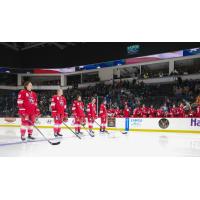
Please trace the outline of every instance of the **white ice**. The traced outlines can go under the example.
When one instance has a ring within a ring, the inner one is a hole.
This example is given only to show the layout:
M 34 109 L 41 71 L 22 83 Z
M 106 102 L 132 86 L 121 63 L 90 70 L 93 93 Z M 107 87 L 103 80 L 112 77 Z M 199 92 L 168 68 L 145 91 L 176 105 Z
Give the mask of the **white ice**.
M 110 131 L 110 135 L 106 134 L 100 135 L 98 131 L 95 131 L 95 137 L 93 138 L 90 137 L 84 129 L 84 132 L 85 135 L 82 140 L 75 137 L 71 132 L 66 129 L 61 130 L 64 138 L 60 139 L 61 143 L 60 145 L 54 146 L 51 145 L 45 141 L 39 141 L 31 143 L 26 143 L 6 145 L 6 144 L 11 143 L 20 142 L 19 128 L 5 127 L 0 127 L 0 156 L 200 156 L 200 134 L 170 133 L 130 132 L 126 135 L 121 134 L 119 131 Z M 53 133 L 52 129 L 47 129 L 41 128 L 40 130 L 44 133 L 46 137 L 53 138 Z M 37 131 L 38 130 L 34 130 L 34 136 L 41 139 L 40 133 L 39 135 Z

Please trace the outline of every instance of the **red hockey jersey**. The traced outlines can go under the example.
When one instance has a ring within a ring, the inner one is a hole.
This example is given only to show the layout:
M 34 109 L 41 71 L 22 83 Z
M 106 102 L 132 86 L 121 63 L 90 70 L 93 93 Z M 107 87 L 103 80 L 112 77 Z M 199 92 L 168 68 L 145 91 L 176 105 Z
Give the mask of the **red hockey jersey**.
M 87 106 L 87 116 L 90 118 L 97 118 L 96 113 L 96 104 L 89 103 Z
M 99 115 L 101 117 L 107 117 L 107 109 L 105 104 L 101 104 L 100 106 L 100 110 Z
M 178 107 L 177 110 L 177 116 L 181 118 L 185 117 L 185 112 L 183 107 Z
M 146 107 L 142 107 L 141 109 L 142 117 L 146 118 L 148 114 L 148 108 Z
M 196 117 L 199 117 L 200 119 L 200 105 L 198 105 L 196 111 Z
M 129 108 L 125 108 L 123 111 L 123 113 L 125 118 L 129 118 L 130 116 L 130 109 Z
M 178 113 L 177 112 L 177 108 L 173 107 L 171 108 L 170 109 L 170 113 L 171 117 L 177 117 Z
M 139 107 L 135 108 L 133 112 L 133 116 L 134 118 L 141 117 L 141 111 Z
M 162 109 L 158 109 L 156 112 L 156 116 L 162 118 L 160 117 L 164 117 L 164 111 Z
M 84 105 L 82 101 L 77 101 L 76 99 L 73 103 L 72 108 L 72 112 L 74 117 L 85 117 L 84 109 Z
M 190 110 L 186 116 L 185 114 L 185 117 L 189 117 L 190 118 L 198 116 L 196 115 L 198 114 L 194 111 Z
M 36 93 L 32 91 L 25 90 L 21 90 L 18 95 L 17 106 L 18 104 L 19 112 L 18 110 L 19 115 L 40 115 L 40 112 L 38 108 L 37 97 Z
M 66 115 L 66 98 L 63 96 L 54 95 L 52 98 L 51 103 L 52 115 L 53 117 L 57 115 L 58 114 Z
M 118 118 L 122 117 L 121 116 L 121 112 L 120 109 L 115 109 L 115 115 L 114 116 Z
M 154 118 L 156 115 L 156 110 L 153 108 L 149 108 L 149 109 L 148 113 L 150 118 Z

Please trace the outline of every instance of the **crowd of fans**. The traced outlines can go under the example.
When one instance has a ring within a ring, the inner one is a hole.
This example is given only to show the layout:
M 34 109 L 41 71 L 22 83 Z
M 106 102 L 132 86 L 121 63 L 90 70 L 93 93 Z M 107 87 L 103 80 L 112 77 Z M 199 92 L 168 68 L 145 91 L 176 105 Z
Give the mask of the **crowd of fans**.
M 198 117 L 197 107 L 200 105 L 200 80 L 189 80 L 183 81 L 179 79 L 173 83 L 163 84 L 144 84 L 143 82 L 134 80 L 132 82 L 126 81 L 122 81 L 111 84 L 106 84 L 102 83 L 82 89 L 70 89 L 64 90 L 64 95 L 67 100 L 67 110 L 70 117 L 72 103 L 77 94 L 81 94 L 85 107 L 90 101 L 93 96 L 97 98 L 97 105 L 100 105 L 104 98 L 107 100 L 108 114 L 115 117 L 163 117 Z M 0 117 L 5 116 L 17 116 L 17 108 L 16 104 L 18 91 L 0 90 Z M 56 91 L 50 90 L 38 90 L 36 92 L 38 96 L 38 103 L 42 116 L 51 116 L 51 111 L 50 107 L 51 97 L 54 95 Z M 126 110 L 130 110 L 128 116 Z
M 136 77 L 145 79 L 152 78 L 159 78 L 171 76 L 179 76 L 193 74 L 200 73 L 200 67 L 198 66 L 190 66 L 188 67 L 184 67 L 178 68 L 180 67 L 175 67 L 175 68 L 169 75 L 169 71 L 167 67 L 164 69 L 157 70 L 153 70 L 149 69 L 149 70 L 145 68 L 142 71 L 141 76 L 138 72 Z

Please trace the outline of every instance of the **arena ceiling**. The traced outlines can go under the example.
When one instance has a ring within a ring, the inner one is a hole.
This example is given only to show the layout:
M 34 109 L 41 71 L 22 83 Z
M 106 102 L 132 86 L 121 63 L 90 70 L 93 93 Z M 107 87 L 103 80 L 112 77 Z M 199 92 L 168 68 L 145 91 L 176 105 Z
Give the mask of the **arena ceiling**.
M 5 43 L 0 43 L 2 45 L 11 49 L 15 51 L 24 51 L 30 49 L 37 48 L 50 47 L 54 46 L 60 49 L 61 50 L 62 50 L 69 46 L 74 46 L 78 43 L 72 42 L 3 42 Z
M 181 43 L 174 43 L 170 42 L 166 43 L 160 42 L 103 42 L 39 42 L 0 42 L 0 67 L 21 68 L 57 68 L 77 66 L 95 63 L 108 61 L 133 57 L 156 54 L 159 53 L 179 50 L 191 48 L 200 47 L 200 42 L 193 43 L 187 42 Z M 141 48 L 137 54 L 131 56 L 127 54 L 127 46 L 131 45 L 133 44 L 139 44 Z

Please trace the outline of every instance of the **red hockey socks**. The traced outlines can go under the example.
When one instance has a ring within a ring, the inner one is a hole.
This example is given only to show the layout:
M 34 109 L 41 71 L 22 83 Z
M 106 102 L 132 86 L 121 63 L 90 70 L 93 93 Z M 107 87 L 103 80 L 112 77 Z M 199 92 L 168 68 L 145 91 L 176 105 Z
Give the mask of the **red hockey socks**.
M 61 127 L 57 128 L 57 133 L 60 133 L 61 132 L 61 128 L 59 128 Z
M 33 131 L 33 129 L 28 129 L 28 135 L 32 135 Z
M 53 131 L 54 129 L 54 133 L 57 133 L 58 132 L 58 128 L 56 127 L 54 127 Z
M 26 129 L 22 128 L 20 130 L 21 136 L 24 136 L 26 132 Z

